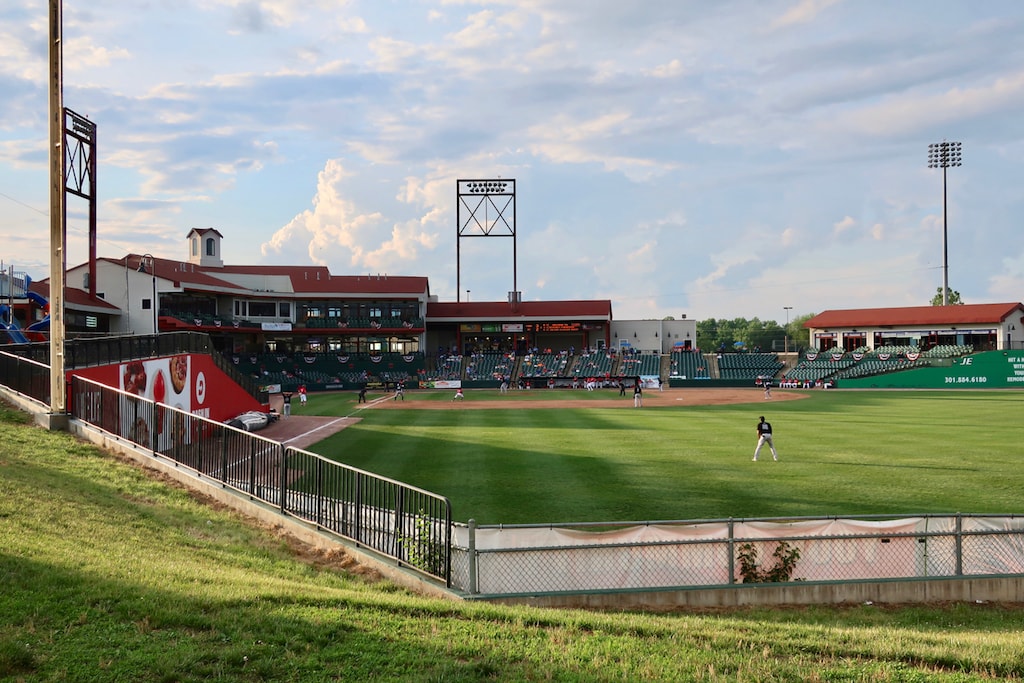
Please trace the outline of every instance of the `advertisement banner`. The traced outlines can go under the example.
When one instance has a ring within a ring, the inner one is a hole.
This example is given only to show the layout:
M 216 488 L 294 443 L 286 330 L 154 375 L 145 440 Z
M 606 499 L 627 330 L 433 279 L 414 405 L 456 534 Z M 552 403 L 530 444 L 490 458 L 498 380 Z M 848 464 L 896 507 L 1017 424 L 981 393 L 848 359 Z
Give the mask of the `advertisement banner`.
M 131 394 L 218 421 L 224 421 L 251 410 L 262 411 L 266 408 L 218 368 L 210 356 L 203 354 L 181 354 L 169 357 L 128 361 L 124 363 L 74 370 L 69 373 L 121 389 Z

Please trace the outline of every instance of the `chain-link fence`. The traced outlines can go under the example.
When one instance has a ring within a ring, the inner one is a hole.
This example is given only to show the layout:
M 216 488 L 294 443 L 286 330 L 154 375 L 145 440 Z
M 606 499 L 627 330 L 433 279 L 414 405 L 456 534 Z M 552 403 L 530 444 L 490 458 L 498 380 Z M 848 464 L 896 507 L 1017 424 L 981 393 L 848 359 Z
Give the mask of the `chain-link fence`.
M 1024 573 L 1024 518 L 1015 515 L 925 515 L 895 519 L 881 517 L 718 520 L 612 524 L 486 526 L 456 525 L 453 544 L 453 585 L 472 594 L 499 595 L 695 587 L 770 581 L 812 581 L 816 582 L 971 576 L 1002 576 Z

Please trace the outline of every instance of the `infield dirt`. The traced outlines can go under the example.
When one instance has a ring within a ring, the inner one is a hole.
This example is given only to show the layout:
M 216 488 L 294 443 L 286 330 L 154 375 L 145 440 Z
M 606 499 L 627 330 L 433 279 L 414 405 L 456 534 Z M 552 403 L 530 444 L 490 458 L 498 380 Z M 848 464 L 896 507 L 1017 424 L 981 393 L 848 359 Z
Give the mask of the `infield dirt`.
M 396 401 L 388 397 L 382 397 L 368 403 L 360 410 L 393 409 L 437 410 L 474 410 L 518 408 L 523 409 L 609 408 L 634 409 L 632 395 L 620 396 L 613 390 L 606 390 L 608 398 L 577 399 L 572 397 L 572 390 L 559 391 L 558 398 L 546 399 L 517 400 L 514 391 L 507 400 L 490 398 L 485 401 L 473 401 L 474 390 L 467 390 L 465 400 L 424 401 L 415 399 L 415 391 L 406 392 L 408 400 Z M 762 390 L 755 388 L 738 388 L 646 390 L 644 394 L 644 408 L 681 406 L 724 405 L 747 403 L 770 403 L 808 398 L 808 393 L 798 390 L 775 390 L 771 399 L 764 399 Z M 296 448 L 305 448 L 359 421 L 359 417 L 316 416 L 296 414 L 294 404 L 292 415 L 281 419 L 260 432 L 262 436 Z M 315 402 L 315 395 L 311 395 L 310 402 Z

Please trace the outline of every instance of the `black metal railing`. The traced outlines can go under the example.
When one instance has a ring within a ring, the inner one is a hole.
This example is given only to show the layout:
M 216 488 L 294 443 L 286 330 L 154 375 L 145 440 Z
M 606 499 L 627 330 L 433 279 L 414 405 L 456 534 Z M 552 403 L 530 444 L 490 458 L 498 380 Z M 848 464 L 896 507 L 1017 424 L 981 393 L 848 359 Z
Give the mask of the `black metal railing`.
M 186 353 L 208 354 L 220 370 L 263 405 L 268 402 L 268 394 L 257 381 L 241 372 L 212 347 L 209 334 L 197 332 L 171 332 L 152 335 L 126 335 L 105 337 L 68 339 L 65 343 L 65 369 L 69 370 Z M 3 351 L 47 365 L 50 363 L 50 343 L 13 344 L 4 346 Z
M 17 392 L 36 400 L 45 405 L 49 405 L 51 401 L 50 369 L 48 365 L 40 362 L 4 351 L 0 351 L 0 383 Z
M 408 567 L 451 585 L 451 504 L 446 498 L 403 483 L 350 467 L 307 451 L 285 447 L 280 443 L 80 377 L 72 377 L 69 413 L 75 418 L 186 467 L 229 488 L 273 506 L 279 510 L 395 560 Z
M 287 447 L 285 451 L 285 483 L 289 513 L 401 561 L 427 574 L 445 579 L 446 585 L 450 585 L 451 509 L 448 498 L 375 474 L 343 465 L 306 451 Z

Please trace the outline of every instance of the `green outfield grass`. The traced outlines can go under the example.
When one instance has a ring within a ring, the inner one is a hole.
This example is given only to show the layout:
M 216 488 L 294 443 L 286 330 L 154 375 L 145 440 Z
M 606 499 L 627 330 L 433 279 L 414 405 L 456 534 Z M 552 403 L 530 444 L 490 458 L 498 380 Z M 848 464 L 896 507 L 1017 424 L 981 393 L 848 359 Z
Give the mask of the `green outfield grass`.
M 307 408 L 325 414 L 359 414 L 361 422 L 317 444 L 312 450 L 345 463 L 449 496 L 456 520 L 491 524 L 689 519 L 740 517 L 944 513 L 1024 513 L 1019 421 L 1024 407 L 1024 393 L 1017 391 L 814 391 L 806 401 L 765 401 L 753 392 L 751 404 L 691 407 L 672 406 L 671 391 L 657 398 L 666 407 L 624 408 L 531 408 L 531 403 L 560 397 L 599 400 L 619 397 L 617 390 L 512 392 L 503 397 L 495 390 L 469 390 L 467 402 L 514 400 L 515 407 L 484 410 L 428 410 L 427 403 L 449 401 L 454 391 L 408 392 L 406 409 L 358 409 L 353 394 L 317 394 Z M 773 423 L 781 462 L 751 462 L 757 418 L 763 414 Z
M 343 570 L 345 556 L 301 548 L 223 508 L 210 506 L 190 493 L 67 434 L 30 427 L 26 416 L 0 405 L 0 681 L 33 681 L 198 683 L 211 681 L 325 683 L 383 681 L 426 683 L 673 681 L 845 681 L 975 683 L 1024 678 L 1022 611 L 1018 606 L 970 603 L 908 607 L 865 605 L 792 609 L 743 609 L 692 614 L 589 613 L 426 599 Z

